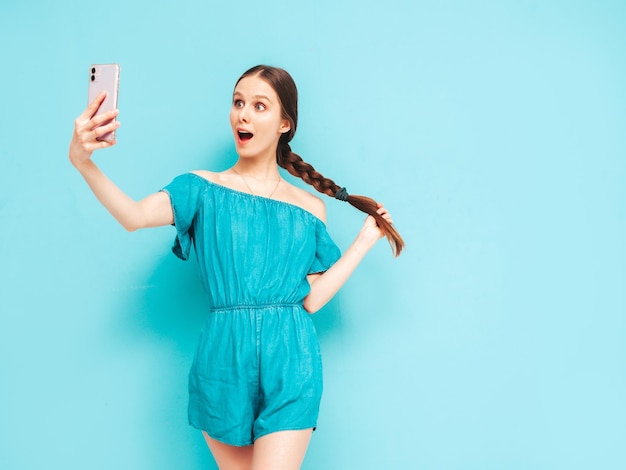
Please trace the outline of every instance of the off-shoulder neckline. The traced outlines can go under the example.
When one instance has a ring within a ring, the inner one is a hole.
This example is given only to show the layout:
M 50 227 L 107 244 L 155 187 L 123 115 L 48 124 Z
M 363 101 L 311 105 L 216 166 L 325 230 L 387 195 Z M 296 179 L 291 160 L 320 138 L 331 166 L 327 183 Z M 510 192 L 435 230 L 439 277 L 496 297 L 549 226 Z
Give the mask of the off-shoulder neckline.
M 207 184 L 226 191 L 242 196 L 246 196 L 251 198 L 270 202 L 290 207 L 299 210 L 313 218 L 325 226 L 326 226 L 325 222 L 311 212 L 298 205 L 284 201 L 270 198 L 238 190 L 212 181 L 196 173 L 190 172 L 188 174 L 198 178 Z

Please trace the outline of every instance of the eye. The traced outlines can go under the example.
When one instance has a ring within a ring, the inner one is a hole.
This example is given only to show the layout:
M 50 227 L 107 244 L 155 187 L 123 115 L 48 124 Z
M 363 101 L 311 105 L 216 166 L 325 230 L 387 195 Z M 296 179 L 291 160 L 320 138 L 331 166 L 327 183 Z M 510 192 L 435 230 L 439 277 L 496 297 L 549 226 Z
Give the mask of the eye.
M 260 111 L 264 111 L 266 108 L 265 104 L 261 103 L 257 103 L 255 106 L 255 110 Z
M 233 106 L 237 108 L 239 108 L 243 107 L 243 101 L 239 99 L 235 99 L 233 102 Z

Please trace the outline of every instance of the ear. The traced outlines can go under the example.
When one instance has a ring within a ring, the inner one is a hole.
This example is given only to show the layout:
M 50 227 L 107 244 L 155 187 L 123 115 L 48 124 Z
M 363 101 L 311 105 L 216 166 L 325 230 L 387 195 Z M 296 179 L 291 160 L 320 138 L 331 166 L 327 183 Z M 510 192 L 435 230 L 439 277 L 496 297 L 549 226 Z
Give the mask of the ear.
M 281 122 L 281 126 L 279 128 L 280 133 L 284 134 L 285 133 L 289 132 L 291 128 L 291 126 L 288 120 L 284 120 Z

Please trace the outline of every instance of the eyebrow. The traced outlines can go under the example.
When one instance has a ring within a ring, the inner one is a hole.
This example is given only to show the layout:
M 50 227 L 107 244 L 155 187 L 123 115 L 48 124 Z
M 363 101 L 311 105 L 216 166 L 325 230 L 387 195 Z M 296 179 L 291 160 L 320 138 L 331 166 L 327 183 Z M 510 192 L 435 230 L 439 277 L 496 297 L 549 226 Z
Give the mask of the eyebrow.
M 258 94 L 253 96 L 252 95 L 252 99 L 264 99 L 268 101 L 268 102 L 272 102 L 270 98 L 269 97 L 265 95 Z M 241 92 L 235 91 L 233 94 L 233 96 L 238 96 L 243 97 L 243 95 Z

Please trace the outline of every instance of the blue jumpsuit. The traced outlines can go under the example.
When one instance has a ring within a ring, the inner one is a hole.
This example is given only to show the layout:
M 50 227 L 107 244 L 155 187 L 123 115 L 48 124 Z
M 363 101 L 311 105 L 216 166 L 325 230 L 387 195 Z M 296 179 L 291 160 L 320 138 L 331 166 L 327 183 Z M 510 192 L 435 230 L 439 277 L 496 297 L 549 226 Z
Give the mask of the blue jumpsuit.
M 173 250 L 180 259 L 188 259 L 192 243 L 195 247 L 202 284 L 208 294 L 210 303 L 189 377 L 189 423 L 215 439 L 231 445 L 243 446 L 270 432 L 312 428 L 316 426 L 322 390 L 322 367 L 319 345 L 312 319 L 301 304 L 310 290 L 306 275 L 325 271 L 340 258 L 340 251 L 328 234 L 324 223 L 309 212 L 295 205 L 242 192 L 211 182 L 192 172 L 177 177 L 162 190 L 170 195 L 177 234 Z

